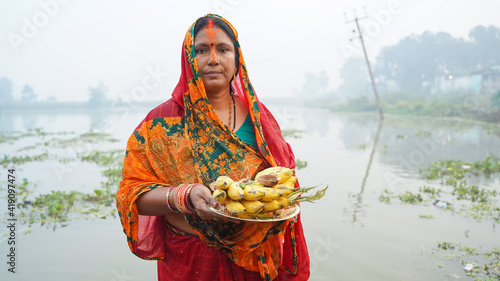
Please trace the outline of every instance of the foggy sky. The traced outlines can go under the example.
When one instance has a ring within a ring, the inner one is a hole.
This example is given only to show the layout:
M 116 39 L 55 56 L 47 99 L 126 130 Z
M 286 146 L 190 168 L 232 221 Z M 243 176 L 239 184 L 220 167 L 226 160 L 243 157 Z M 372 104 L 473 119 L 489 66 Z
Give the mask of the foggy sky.
M 395 44 L 404 37 L 426 31 L 436 32 L 443 31 L 466 39 L 470 30 L 477 25 L 500 25 L 500 2 L 496 0 L 458 1 L 361 0 L 353 1 L 232 0 L 162 1 L 85 1 L 67 0 L 13 1 L 1 0 L 0 5 L 0 77 L 6 76 L 14 82 L 14 97 L 19 98 L 22 87 L 26 84 L 31 85 L 41 100 L 53 95 L 59 100 L 83 101 L 88 99 L 88 86 L 96 87 L 100 79 L 109 89 L 108 97 L 128 99 L 133 88 L 142 85 L 145 79 L 149 79 L 149 88 L 144 98 L 148 100 L 168 100 L 179 78 L 181 47 L 186 30 L 199 17 L 210 12 L 217 13 L 227 18 L 237 29 L 251 81 L 260 97 L 292 96 L 292 90 L 302 88 L 304 73 L 326 71 L 330 77 L 329 88 L 334 89 L 342 83 L 337 73 L 347 57 L 359 55 L 357 46 L 350 42 L 355 24 L 345 22 L 354 18 L 354 8 L 358 17 L 367 17 L 359 22 L 365 34 L 367 49 L 372 62 L 382 47 Z

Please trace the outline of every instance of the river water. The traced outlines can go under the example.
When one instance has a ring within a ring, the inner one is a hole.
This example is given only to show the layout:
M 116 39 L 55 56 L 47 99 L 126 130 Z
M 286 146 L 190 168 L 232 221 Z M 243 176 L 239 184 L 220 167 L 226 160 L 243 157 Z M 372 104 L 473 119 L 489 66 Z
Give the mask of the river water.
M 472 122 L 421 117 L 402 117 L 388 116 L 381 125 L 376 115 L 337 114 L 324 110 L 298 108 L 287 106 L 269 106 L 283 129 L 302 129 L 301 138 L 288 138 L 297 159 L 307 161 L 307 167 L 296 171 L 302 186 L 329 185 L 327 193 L 323 199 L 314 204 L 303 202 L 301 214 L 311 260 L 311 280 L 468 280 L 461 262 L 441 258 L 443 251 L 438 250 L 437 243 L 446 241 L 486 250 L 500 247 L 498 225 L 491 220 L 478 221 L 458 214 L 440 209 L 431 204 L 407 205 L 397 201 L 387 204 L 379 201 L 380 194 L 386 189 L 395 193 L 407 191 L 417 192 L 422 185 L 440 185 L 422 179 L 418 169 L 438 160 L 447 159 L 478 161 L 489 157 L 500 157 L 500 136 L 498 127 Z M 156 280 L 156 262 L 142 261 L 130 253 L 118 218 L 72 220 L 68 226 L 55 230 L 42 226 L 32 226 L 32 233 L 17 236 L 17 266 L 15 274 L 8 273 L 6 262 L 0 262 L 0 280 Z M 137 108 L 119 113 L 103 111 L 87 112 L 1 112 L 0 132 L 25 131 L 31 128 L 42 128 L 48 132 L 86 132 L 92 129 L 109 133 L 120 141 L 110 144 L 109 149 L 124 149 L 129 135 L 149 110 Z M 49 161 L 22 164 L 16 167 L 18 178 L 26 178 L 37 183 L 37 193 L 47 193 L 53 190 L 74 190 L 90 191 L 103 180 L 98 167 L 83 163 L 62 172 Z M 470 179 L 481 187 L 500 191 L 500 176 L 496 173 L 488 179 L 480 177 Z M 0 144 L 0 154 L 16 155 L 17 150 L 37 140 L 28 139 L 17 142 Z M 1 261 L 5 258 L 8 250 L 6 240 L 2 238 L 0 245 Z M 79 149 L 72 147 L 57 153 L 74 153 Z M 0 180 L 5 184 L 7 170 L 3 167 Z M 0 208 L 6 211 L 6 199 L 2 194 Z M 421 214 L 432 215 L 432 219 L 421 218 Z

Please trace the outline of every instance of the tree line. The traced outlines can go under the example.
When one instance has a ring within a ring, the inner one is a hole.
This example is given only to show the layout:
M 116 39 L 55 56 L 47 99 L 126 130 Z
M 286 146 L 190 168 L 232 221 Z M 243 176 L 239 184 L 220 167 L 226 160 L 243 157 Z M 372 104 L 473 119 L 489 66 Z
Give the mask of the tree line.
M 27 104 L 32 104 L 40 102 L 38 95 L 35 92 L 33 87 L 27 84 L 22 88 L 20 99 L 15 100 L 13 93 L 13 82 L 7 77 L 0 77 L 0 99 L 3 103 L 3 105 L 10 104 L 20 105 Z M 108 89 L 101 80 L 99 83 L 96 87 L 88 87 L 89 95 L 88 105 L 91 107 L 99 107 L 104 105 L 109 102 L 107 95 Z M 54 95 L 42 101 L 49 103 L 58 103 Z
M 500 65 L 500 29 L 495 26 L 477 26 L 469 32 L 469 39 L 457 38 L 445 32 L 432 33 L 427 31 L 419 35 L 412 35 L 404 38 L 395 45 L 383 48 L 376 58 L 373 69 L 374 75 L 381 92 L 394 91 L 418 94 L 430 93 L 435 79 L 445 76 L 450 78 L 471 73 L 475 71 L 483 71 Z M 344 82 L 339 88 L 337 92 L 344 95 L 353 96 L 365 93 L 370 91 L 367 71 L 363 57 L 349 58 L 340 71 L 340 75 Z

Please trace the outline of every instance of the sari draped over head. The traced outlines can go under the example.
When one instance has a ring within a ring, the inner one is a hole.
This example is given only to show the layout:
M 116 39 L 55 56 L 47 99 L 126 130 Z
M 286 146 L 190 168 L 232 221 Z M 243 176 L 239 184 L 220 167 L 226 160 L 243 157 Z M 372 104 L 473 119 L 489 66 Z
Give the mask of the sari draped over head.
M 273 166 L 295 167 L 294 155 L 288 143 L 283 139 L 279 126 L 270 112 L 258 99 L 250 82 L 239 43 L 236 51 L 239 52 L 239 70 L 232 84 L 236 96 L 246 105 L 254 128 L 258 149 L 244 143 L 220 120 L 211 107 L 198 68 L 194 47 L 194 35 L 195 23 L 189 28 L 184 40 L 182 56 L 182 73 L 171 99 L 152 110 L 136 129 L 128 140 L 123 170 L 123 176 L 117 196 L 117 206 L 124 231 L 131 251 L 141 258 L 159 260 L 169 266 L 168 253 L 169 243 L 175 243 L 167 239 L 169 230 L 163 216 L 139 216 L 135 202 L 140 195 L 151 190 L 159 187 L 198 183 L 208 186 L 221 175 L 226 175 L 236 180 L 251 178 L 262 169 Z M 197 214 L 182 214 L 189 226 L 204 244 L 221 251 L 236 265 L 246 270 L 259 273 L 263 280 L 307 280 L 309 273 L 309 260 L 300 218 L 277 222 L 267 222 L 257 223 L 247 222 L 238 224 L 220 221 L 208 221 L 201 219 Z M 228 21 L 216 15 L 209 15 L 224 20 L 232 29 L 238 41 L 237 32 Z

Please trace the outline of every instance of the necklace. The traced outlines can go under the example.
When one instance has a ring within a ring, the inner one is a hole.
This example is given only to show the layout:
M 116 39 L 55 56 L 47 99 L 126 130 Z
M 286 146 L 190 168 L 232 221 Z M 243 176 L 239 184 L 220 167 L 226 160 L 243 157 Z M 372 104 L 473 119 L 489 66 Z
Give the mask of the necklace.
M 230 100 L 229 101 L 228 105 L 229 113 L 229 122 L 228 120 L 229 126 L 227 127 L 232 128 L 233 132 L 234 131 L 236 123 L 236 110 L 234 97 L 231 93 L 230 95 L 232 99 Z M 231 108 L 231 100 L 233 101 L 232 102 L 233 108 Z M 232 119 L 234 119 L 233 124 L 232 123 Z M 233 113 L 234 111 L 234 115 Z M 232 126 L 230 125 L 232 124 Z

